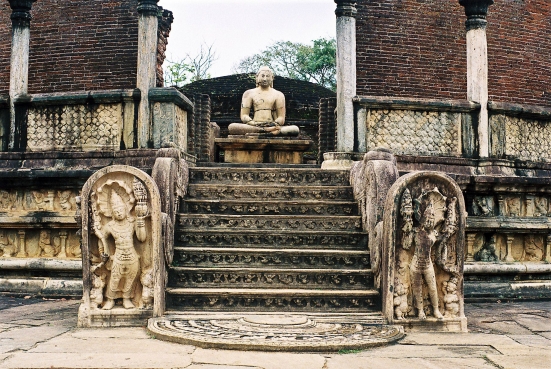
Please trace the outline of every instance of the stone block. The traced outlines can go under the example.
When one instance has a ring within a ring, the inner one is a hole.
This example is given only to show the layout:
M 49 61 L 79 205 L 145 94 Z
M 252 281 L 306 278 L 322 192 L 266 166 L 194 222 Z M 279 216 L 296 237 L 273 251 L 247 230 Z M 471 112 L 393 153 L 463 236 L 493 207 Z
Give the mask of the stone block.
M 311 141 L 305 140 L 269 139 L 243 138 L 228 138 L 226 139 L 215 139 L 215 143 L 220 149 L 224 151 L 224 161 L 227 163 L 267 163 L 290 164 L 302 164 L 303 160 L 303 154 L 311 147 Z

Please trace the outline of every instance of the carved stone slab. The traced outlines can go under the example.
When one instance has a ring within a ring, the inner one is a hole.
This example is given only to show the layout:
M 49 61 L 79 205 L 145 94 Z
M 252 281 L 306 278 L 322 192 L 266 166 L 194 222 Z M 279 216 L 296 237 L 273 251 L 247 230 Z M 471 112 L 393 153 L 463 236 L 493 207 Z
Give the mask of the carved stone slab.
M 355 349 L 373 347 L 387 344 L 403 337 L 403 329 L 399 326 L 393 326 L 381 325 L 382 321 L 380 315 L 367 316 L 362 319 L 357 318 L 312 316 L 300 314 L 254 315 L 236 314 L 212 315 L 182 316 L 176 315 L 162 318 L 149 320 L 148 331 L 157 338 L 164 340 L 208 348 L 247 350 L 278 351 L 336 351 L 346 349 Z
M 123 326 L 144 325 L 144 319 L 163 313 L 164 306 L 159 306 L 164 290 L 165 273 L 160 273 L 164 264 L 161 239 L 161 208 L 159 192 L 152 178 L 140 170 L 129 166 L 110 166 L 93 174 L 83 187 L 81 200 L 82 209 L 83 302 L 80 307 L 78 325 L 82 327 L 99 326 Z
M 407 329 L 418 330 L 466 332 L 466 319 L 464 315 L 463 282 L 463 267 L 464 259 L 466 215 L 464 199 L 460 188 L 450 177 L 438 172 L 414 172 L 399 178 L 389 191 L 385 207 L 383 230 L 382 290 L 383 300 L 383 313 L 390 323 L 403 324 Z

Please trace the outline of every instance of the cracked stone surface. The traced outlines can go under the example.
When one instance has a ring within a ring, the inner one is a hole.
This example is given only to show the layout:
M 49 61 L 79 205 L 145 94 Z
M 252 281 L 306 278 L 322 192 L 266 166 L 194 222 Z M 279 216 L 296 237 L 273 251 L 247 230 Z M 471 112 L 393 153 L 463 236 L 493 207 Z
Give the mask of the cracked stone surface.
M 144 328 L 76 329 L 78 301 L 47 301 L 36 299 L 17 299 L 0 296 L 0 368 L 175 368 L 198 369 L 279 369 L 283 368 L 332 369 L 422 368 L 437 369 L 462 368 L 492 369 L 548 369 L 551 365 L 551 304 L 547 302 L 529 302 L 505 304 L 466 304 L 466 313 L 469 320 L 469 333 L 411 333 L 394 345 L 363 350 L 344 350 L 338 353 L 311 353 L 259 352 L 206 349 L 156 340 L 150 337 Z

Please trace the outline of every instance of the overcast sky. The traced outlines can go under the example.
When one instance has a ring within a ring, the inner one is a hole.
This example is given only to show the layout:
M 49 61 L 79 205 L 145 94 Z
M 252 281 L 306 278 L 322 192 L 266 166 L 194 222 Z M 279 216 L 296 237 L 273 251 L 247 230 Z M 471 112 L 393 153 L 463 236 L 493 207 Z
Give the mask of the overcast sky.
M 336 5 L 333 0 L 160 0 L 159 5 L 175 14 L 167 50 L 167 58 L 172 61 L 178 61 L 185 57 L 187 53 L 193 55 L 198 53 L 202 43 L 213 44 L 218 58 L 210 72 L 213 77 L 232 74 L 232 67 L 242 59 L 258 52 L 276 41 L 289 41 L 307 43 L 316 38 L 335 38 L 335 17 L 334 12 Z

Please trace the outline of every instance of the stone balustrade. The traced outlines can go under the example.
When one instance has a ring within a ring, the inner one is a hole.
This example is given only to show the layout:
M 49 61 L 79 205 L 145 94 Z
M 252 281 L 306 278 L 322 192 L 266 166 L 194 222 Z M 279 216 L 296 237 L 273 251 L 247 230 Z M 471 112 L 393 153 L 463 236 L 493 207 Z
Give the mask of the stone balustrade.
M 15 135 L 20 151 L 34 152 L 57 151 L 118 151 L 138 147 L 137 126 L 137 119 L 141 93 L 137 88 L 133 90 L 115 90 L 25 95 L 20 95 L 14 100 L 15 112 Z M 152 113 L 148 144 L 150 148 L 174 147 L 180 149 L 183 154 L 187 153 L 188 115 L 193 112 L 193 105 L 183 94 L 172 88 L 155 88 L 149 92 Z M 7 99 L 0 99 L 0 118 L 1 122 L 0 135 L 2 139 L 2 151 L 6 151 L 9 133 L 9 104 Z

